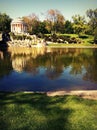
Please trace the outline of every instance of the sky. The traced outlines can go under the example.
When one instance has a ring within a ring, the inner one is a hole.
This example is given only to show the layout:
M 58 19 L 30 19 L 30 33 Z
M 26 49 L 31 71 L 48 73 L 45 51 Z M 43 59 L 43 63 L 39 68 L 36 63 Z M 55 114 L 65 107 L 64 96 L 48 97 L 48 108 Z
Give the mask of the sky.
M 71 20 L 72 16 L 76 14 L 80 14 L 81 16 L 85 16 L 87 10 L 90 9 L 96 9 L 97 7 L 97 0 L 0 0 L 0 12 L 2 13 L 6 13 L 8 15 L 13 19 L 18 18 L 16 17 L 21 17 L 30 15 L 30 14 L 34 13 L 38 16 L 40 20 L 44 20 L 46 18 L 46 14 L 48 10 L 52 9 L 56 9 L 60 11 L 64 16 L 66 20 Z

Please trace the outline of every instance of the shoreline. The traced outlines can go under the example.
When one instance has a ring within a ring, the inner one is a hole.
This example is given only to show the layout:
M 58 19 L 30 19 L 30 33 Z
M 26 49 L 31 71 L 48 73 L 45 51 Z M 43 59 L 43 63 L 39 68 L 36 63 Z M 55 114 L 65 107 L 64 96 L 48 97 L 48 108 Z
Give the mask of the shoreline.
M 12 91 L 14 92 L 8 91 L 0 91 L 0 93 L 20 93 L 18 92 L 29 93 L 27 94 L 31 93 L 34 93 L 45 94 L 49 97 L 60 96 L 67 96 L 65 95 L 72 96 L 77 96 L 81 98 L 92 100 L 97 100 L 97 90 L 62 90 L 58 91 L 53 91 L 43 92 L 35 91 L 37 92 L 31 91 Z
M 45 47 L 57 48 L 97 48 L 97 45 L 91 46 L 79 46 L 73 45 L 75 46 L 47 46 Z
M 54 42 L 50 43 L 47 42 L 47 44 L 38 43 L 36 44 L 32 44 L 30 40 L 30 42 L 16 41 L 18 42 L 15 41 L 11 42 L 13 41 L 9 41 L 8 43 L 7 41 L 8 47 L 15 48 L 19 47 L 20 48 L 97 48 L 97 44 L 92 44 L 88 45 L 90 44 L 86 45 L 84 43 L 78 44 L 73 44 L 75 43 L 69 44 L 67 44 L 63 43 L 65 44 L 61 43 L 52 43 Z
M 30 91 L 24 91 L 24 93 L 38 93 L 45 94 L 50 97 L 59 96 L 66 96 L 64 95 L 73 96 L 77 96 L 81 98 L 93 100 L 97 100 L 97 90 L 66 90 L 68 91 L 62 90 L 63 91 L 59 90 L 61 91 L 54 91 L 42 92 L 36 91 L 38 92 Z
M 93 100 L 97 100 L 97 90 L 73 90 L 75 91 L 71 90 L 66 90 L 68 91 L 63 90 L 61 91 L 54 91 L 42 92 L 36 91 L 38 92 L 28 91 L 24 91 L 24 93 L 38 93 L 45 94 L 50 97 L 59 96 L 66 96 L 64 95 L 73 96 L 77 96 L 81 98 Z
M 82 98 L 89 99 L 97 100 L 97 90 L 74 90 L 76 91 L 70 90 L 72 91 L 66 90 L 68 91 L 54 91 L 45 93 L 48 95 L 46 96 L 60 96 L 69 95 L 78 96 Z
M 32 48 L 30 49 L 35 48 L 97 48 L 97 45 L 89 46 L 82 45 L 80 46 L 73 45 L 71 46 L 72 45 L 68 46 L 67 45 L 65 46 L 66 45 L 62 46 L 40 46 L 40 47 L 36 45 L 31 46 L 33 47 L 29 47 L 19 46 L 8 46 L 8 48 L 30 48 L 28 49 Z

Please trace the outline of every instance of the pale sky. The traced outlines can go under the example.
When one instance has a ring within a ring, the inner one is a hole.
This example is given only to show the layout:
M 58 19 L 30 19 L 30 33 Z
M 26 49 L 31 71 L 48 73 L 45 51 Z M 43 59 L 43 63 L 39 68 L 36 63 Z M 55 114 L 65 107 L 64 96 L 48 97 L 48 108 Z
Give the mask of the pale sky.
M 0 0 L 0 11 L 1 13 L 5 13 L 7 14 L 13 19 L 18 17 L 27 16 L 33 13 L 35 13 L 39 18 L 41 20 L 45 19 L 45 15 L 47 11 L 48 10 L 52 9 L 56 9 L 60 11 L 64 16 L 66 20 L 71 20 L 71 17 L 76 14 L 80 14 L 81 16 L 85 15 L 87 10 L 90 9 L 96 9 L 97 7 L 97 0 Z

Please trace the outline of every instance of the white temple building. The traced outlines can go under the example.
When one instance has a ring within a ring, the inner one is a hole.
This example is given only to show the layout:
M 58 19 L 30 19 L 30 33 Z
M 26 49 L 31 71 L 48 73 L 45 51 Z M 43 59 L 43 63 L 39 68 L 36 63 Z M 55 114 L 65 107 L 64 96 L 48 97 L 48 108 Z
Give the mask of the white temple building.
M 19 18 L 12 20 L 11 25 L 11 32 L 16 33 L 27 33 L 27 26 L 25 22 L 24 22 L 22 18 Z

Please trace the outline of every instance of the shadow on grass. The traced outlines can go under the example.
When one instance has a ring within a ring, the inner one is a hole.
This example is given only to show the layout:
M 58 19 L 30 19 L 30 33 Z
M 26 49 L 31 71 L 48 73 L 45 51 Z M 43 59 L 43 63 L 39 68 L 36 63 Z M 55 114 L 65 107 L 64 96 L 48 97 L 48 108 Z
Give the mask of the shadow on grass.
M 96 121 L 97 117 L 94 115 L 97 115 L 97 101 L 87 100 L 85 100 L 76 96 L 61 96 L 49 97 L 45 95 L 47 94 L 31 93 L 25 93 L 21 92 L 13 93 L 6 93 L 1 92 L 0 95 L 0 130 L 96 130 L 97 128 L 97 123 Z
M 46 96 L 45 94 L 41 94 L 23 93 L 0 93 L 0 115 L 2 115 L 0 119 L 0 130 L 21 130 L 63 130 L 63 129 L 67 130 L 69 126 L 68 118 L 72 112 L 72 109 L 66 108 L 63 109 L 62 107 L 62 103 L 64 103 L 64 105 L 67 101 L 67 97 L 63 98 L 64 97 L 54 97 L 54 98 Z

